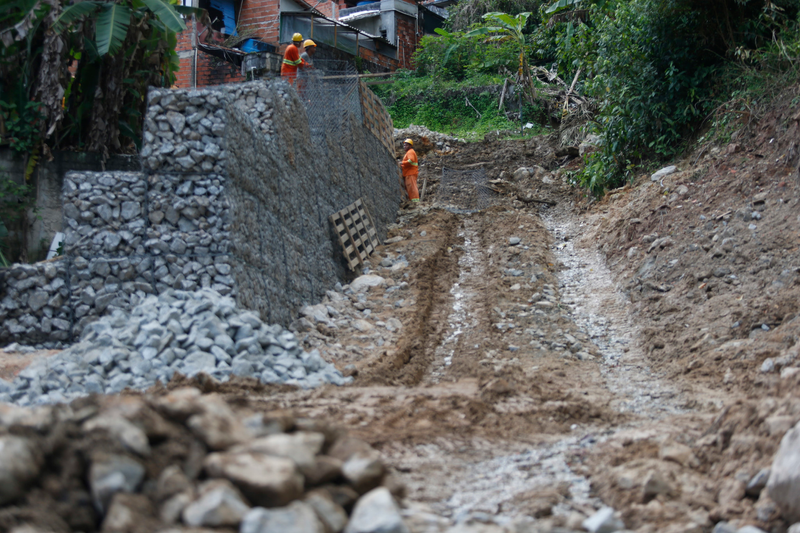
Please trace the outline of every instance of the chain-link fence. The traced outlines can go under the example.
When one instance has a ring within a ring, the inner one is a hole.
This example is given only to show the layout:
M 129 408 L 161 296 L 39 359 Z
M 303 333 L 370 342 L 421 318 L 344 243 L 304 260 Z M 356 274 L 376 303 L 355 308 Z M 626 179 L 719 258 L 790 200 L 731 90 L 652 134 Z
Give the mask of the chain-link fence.
M 488 185 L 488 176 L 483 168 L 465 169 L 457 169 L 442 167 L 442 175 L 435 196 L 435 204 L 454 213 L 472 213 L 492 206 L 497 201 L 498 195 Z
M 313 143 L 317 144 L 323 141 L 326 133 L 340 133 L 343 129 L 350 115 L 357 123 L 361 123 L 363 118 L 359 93 L 358 72 L 352 64 L 346 61 L 326 60 L 314 60 L 314 69 L 303 69 L 298 73 L 297 88 L 306 108 Z

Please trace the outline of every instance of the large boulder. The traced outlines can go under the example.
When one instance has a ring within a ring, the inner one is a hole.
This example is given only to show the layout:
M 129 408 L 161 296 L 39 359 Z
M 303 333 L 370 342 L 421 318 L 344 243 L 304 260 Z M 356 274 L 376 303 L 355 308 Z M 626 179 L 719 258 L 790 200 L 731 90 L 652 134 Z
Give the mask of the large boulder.
M 285 505 L 301 496 L 303 492 L 304 481 L 295 464 L 291 459 L 276 457 L 254 452 L 241 452 L 239 453 L 213 453 L 207 456 L 204 462 L 205 470 L 210 477 L 228 479 L 244 493 L 254 504 L 263 506 L 272 507 Z
M 11 435 L 0 437 L 0 505 L 4 505 L 20 497 L 31 482 L 38 476 L 41 466 L 41 460 L 28 439 Z
M 370 491 L 357 501 L 350 520 L 343 533 L 408 533 L 409 531 L 402 519 L 400 510 L 388 489 L 384 487 L 380 487 Z
M 769 496 L 777 505 L 783 517 L 791 522 L 800 522 L 800 422 L 784 435 L 777 453 L 774 458 L 767 486 Z

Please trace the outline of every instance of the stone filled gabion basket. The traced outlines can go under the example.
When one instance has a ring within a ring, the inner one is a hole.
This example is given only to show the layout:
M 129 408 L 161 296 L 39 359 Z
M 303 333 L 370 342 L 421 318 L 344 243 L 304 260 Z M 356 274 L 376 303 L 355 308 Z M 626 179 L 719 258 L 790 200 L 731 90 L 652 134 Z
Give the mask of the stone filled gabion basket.
M 0 401 L 26 405 L 62 402 L 90 394 L 117 393 L 129 387 L 144 390 L 159 382 L 167 384 L 177 373 L 189 377 L 204 373 L 219 381 L 226 381 L 232 376 L 255 378 L 265 384 L 288 384 L 308 388 L 328 383 L 343 385 L 352 381 L 320 356 L 317 350 L 307 353 L 302 351 L 294 334 L 278 325 L 265 325 L 254 312 L 238 309 L 234 301 L 208 288 L 192 292 L 168 290 L 158 296 L 149 296 L 128 313 L 118 310 L 86 326 L 78 343 L 52 357 L 36 361 L 25 369 L 10 383 L 0 380 Z
M 388 471 L 376 450 L 338 428 L 285 412 L 263 412 L 238 402 L 235 408 L 217 394 L 202 395 L 196 388 L 181 388 L 162 396 L 97 396 L 79 399 L 69 405 L 22 407 L 0 404 L 0 528 L 4 531 L 46 532 L 95 531 L 129 533 L 165 531 L 236 531 L 243 533 L 408 533 L 394 497 L 402 498 L 403 488 Z

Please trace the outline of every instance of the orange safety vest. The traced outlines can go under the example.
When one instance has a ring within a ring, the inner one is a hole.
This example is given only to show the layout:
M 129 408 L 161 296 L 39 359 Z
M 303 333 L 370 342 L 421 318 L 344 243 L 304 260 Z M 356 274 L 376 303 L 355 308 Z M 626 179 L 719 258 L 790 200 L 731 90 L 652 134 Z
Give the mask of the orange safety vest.
M 298 46 L 291 44 L 286 48 L 281 69 L 281 76 L 296 77 L 298 68 L 302 62 L 300 56 Z
M 419 172 L 417 155 L 413 148 L 410 148 L 406 153 L 401 163 L 402 173 L 403 177 L 418 175 Z

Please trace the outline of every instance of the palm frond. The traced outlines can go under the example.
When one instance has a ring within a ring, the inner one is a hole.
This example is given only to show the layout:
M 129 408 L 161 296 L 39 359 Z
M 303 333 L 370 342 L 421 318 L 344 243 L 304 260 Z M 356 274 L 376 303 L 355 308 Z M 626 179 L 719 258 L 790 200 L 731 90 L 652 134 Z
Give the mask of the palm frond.
M 546 13 L 552 13 L 559 10 L 576 4 L 581 2 L 583 0 L 559 0 L 547 8 Z
M 52 28 L 56 33 L 60 33 L 66 28 L 79 19 L 93 12 L 99 7 L 99 3 L 91 0 L 80 2 L 67 7 L 56 20 L 53 24 Z
M 185 30 L 186 26 L 182 18 L 174 6 L 162 0 L 143 0 L 144 3 L 167 28 L 173 32 L 177 32 Z
M 126 6 L 110 3 L 106 3 L 102 5 L 101 11 L 97 18 L 96 25 L 96 40 L 98 49 L 98 53 L 102 56 L 108 53 L 114 54 L 119 50 L 126 36 L 130 22 L 131 10 Z
M 465 37 L 470 37 L 478 35 L 484 35 L 488 33 L 490 33 L 490 29 L 486 27 L 480 27 L 475 29 L 468 31 L 470 32 L 465 33 Z

